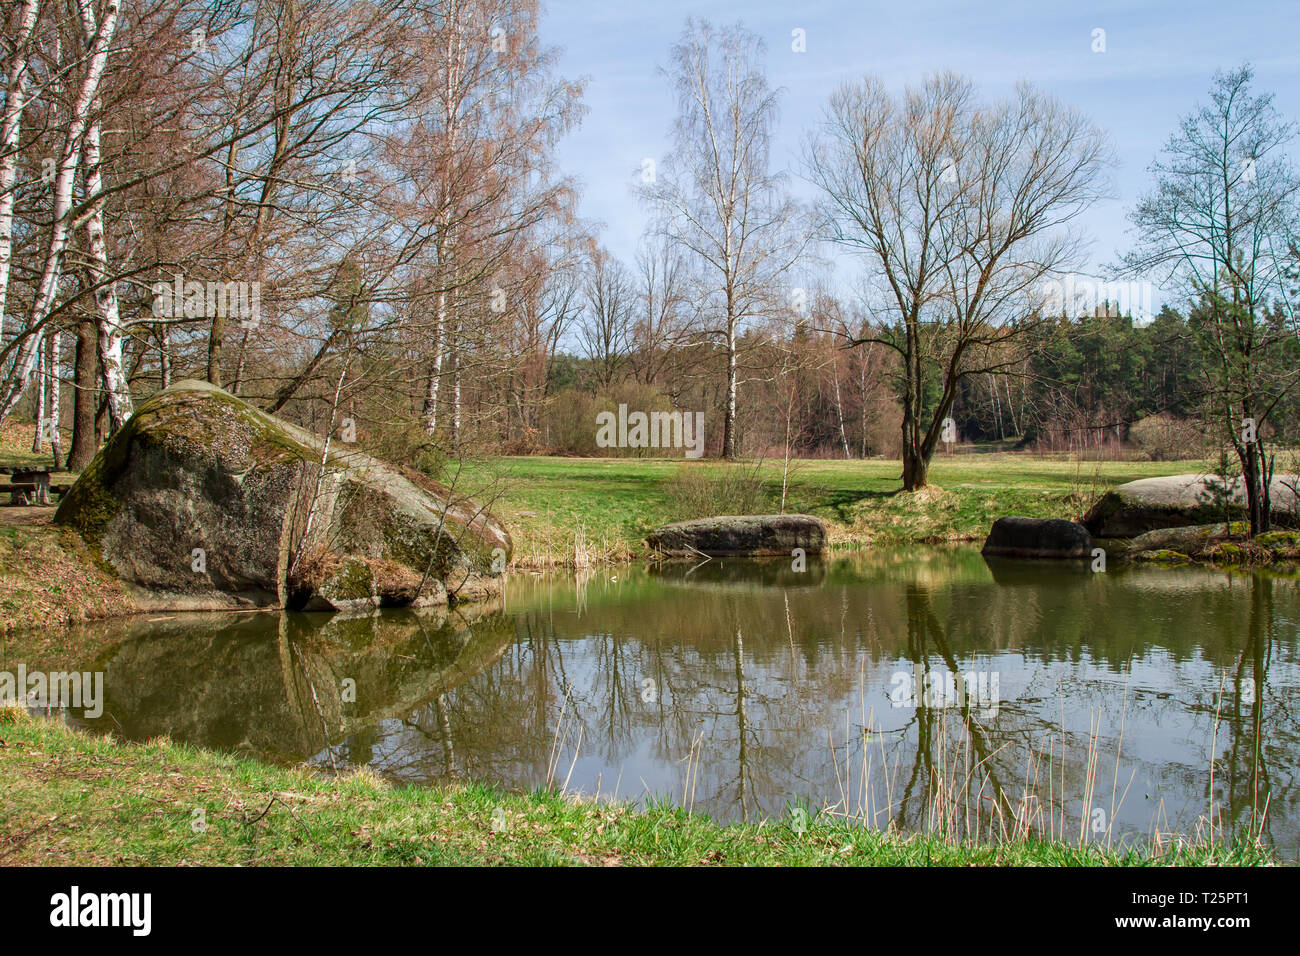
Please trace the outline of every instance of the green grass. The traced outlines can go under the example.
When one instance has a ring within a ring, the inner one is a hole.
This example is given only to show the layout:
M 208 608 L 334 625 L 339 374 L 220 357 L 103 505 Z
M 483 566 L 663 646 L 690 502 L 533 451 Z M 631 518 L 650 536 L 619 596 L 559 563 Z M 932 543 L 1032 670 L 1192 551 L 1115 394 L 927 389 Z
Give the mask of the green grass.
M 0 710 L 0 778 L 7 783 L 0 809 L 0 863 L 24 865 L 817 865 L 1023 865 L 1027 866 L 1264 865 L 1275 861 L 1255 845 L 1183 847 L 1157 858 L 1138 850 L 1113 850 L 1031 840 L 999 845 L 955 844 L 928 837 L 885 835 L 853 825 L 816 818 L 797 829 L 788 821 L 721 826 L 702 816 L 667 807 L 637 810 L 621 805 L 581 803 L 555 793 L 509 794 L 481 785 L 427 788 L 391 787 L 369 772 L 327 779 L 303 769 L 287 770 L 170 743 L 120 744 L 12 708 Z
M 834 546 L 897 544 L 983 539 L 995 518 L 1008 514 L 1077 519 L 1109 488 L 1138 478 L 1205 471 L 1205 461 L 1161 462 L 1080 462 L 997 453 L 937 457 L 930 472 L 931 487 L 915 494 L 901 492 L 899 461 L 805 460 L 793 464 L 785 511 L 810 513 L 828 521 Z M 588 551 L 595 557 L 624 558 L 644 555 L 644 536 L 658 525 L 688 517 L 674 510 L 670 488 L 675 478 L 694 469 L 753 468 L 753 463 L 730 466 L 714 462 L 687 462 L 658 459 L 587 459 L 540 457 L 507 457 L 467 463 L 460 481 L 467 492 L 482 494 L 480 489 L 499 488 L 501 497 L 493 507 L 515 537 L 517 565 L 528 567 L 567 563 L 580 528 Z M 764 510 L 777 511 L 780 506 L 782 462 L 763 463 Z

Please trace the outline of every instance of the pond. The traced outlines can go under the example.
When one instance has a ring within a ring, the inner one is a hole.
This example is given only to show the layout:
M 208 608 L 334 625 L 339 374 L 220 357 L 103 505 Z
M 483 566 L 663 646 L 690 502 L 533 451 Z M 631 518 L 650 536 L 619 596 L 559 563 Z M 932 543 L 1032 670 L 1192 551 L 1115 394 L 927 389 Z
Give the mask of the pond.
M 1166 844 L 1177 835 L 1258 833 L 1288 861 L 1300 857 L 1300 817 L 1294 779 L 1300 756 L 1300 583 L 1278 574 L 1127 567 L 1093 573 L 1088 564 L 987 561 L 969 547 L 861 551 L 795 570 L 789 561 L 735 561 L 620 567 L 573 575 L 513 575 L 497 604 L 449 612 L 392 610 L 365 617 L 278 613 L 152 616 L 63 634 L 9 638 L 0 669 L 103 671 L 103 713 L 64 710 L 70 722 L 140 741 L 158 735 L 284 764 L 308 762 L 329 772 L 364 765 L 395 781 L 423 784 L 468 779 L 524 790 L 547 786 L 600 799 L 671 802 L 721 819 L 799 821 L 801 814 L 825 811 L 876 826 L 987 838 L 1037 832 L 1076 842 Z

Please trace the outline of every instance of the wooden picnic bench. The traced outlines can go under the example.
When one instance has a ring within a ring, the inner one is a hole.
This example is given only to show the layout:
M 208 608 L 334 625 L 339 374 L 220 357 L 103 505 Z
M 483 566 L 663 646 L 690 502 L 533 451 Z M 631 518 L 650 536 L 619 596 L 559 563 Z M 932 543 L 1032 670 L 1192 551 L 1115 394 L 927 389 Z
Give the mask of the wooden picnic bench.
M 10 492 L 10 505 L 49 505 L 51 492 L 50 471 L 42 469 L 4 468 L 0 470 L 0 479 L 8 476 L 8 481 L 0 484 L 0 492 Z M 54 488 L 55 496 L 62 496 L 65 488 Z

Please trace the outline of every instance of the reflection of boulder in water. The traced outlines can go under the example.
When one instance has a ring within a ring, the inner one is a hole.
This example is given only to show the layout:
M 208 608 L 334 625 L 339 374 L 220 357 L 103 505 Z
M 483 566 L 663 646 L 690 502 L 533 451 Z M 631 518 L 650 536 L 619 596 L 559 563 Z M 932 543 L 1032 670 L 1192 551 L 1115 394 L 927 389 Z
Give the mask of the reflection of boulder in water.
M 1009 586 L 1026 585 L 1040 587 L 1046 585 L 1069 587 L 1088 584 L 1094 577 L 1091 559 L 1040 561 L 1028 561 L 1012 558 L 984 555 L 983 559 L 987 565 L 996 584 Z
M 767 588 L 795 589 L 821 586 L 826 580 L 827 564 L 813 557 L 806 557 L 803 570 L 794 570 L 794 560 L 790 558 L 761 559 L 749 558 L 718 558 L 701 562 L 673 561 L 650 565 L 649 576 L 667 583 L 689 587 L 740 589 Z
M 114 720 L 123 736 L 139 740 L 161 735 L 198 746 L 251 753 L 270 759 L 297 761 L 385 719 L 404 716 L 492 664 L 513 640 L 513 625 L 502 611 L 476 607 L 470 615 L 438 608 L 427 611 L 396 610 L 363 617 L 287 614 L 245 616 L 198 632 L 182 618 L 115 647 L 105 665 L 105 715 L 97 729 Z

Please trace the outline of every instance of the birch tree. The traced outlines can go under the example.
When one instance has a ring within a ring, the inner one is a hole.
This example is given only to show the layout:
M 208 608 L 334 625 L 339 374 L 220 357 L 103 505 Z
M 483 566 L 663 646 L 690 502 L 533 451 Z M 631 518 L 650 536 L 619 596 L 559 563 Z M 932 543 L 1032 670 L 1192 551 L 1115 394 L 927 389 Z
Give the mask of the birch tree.
M 20 399 L 31 377 L 55 299 L 67 244 L 73 226 L 72 215 L 73 186 L 81 158 L 84 135 L 106 66 L 119 12 L 119 0 L 101 0 L 99 14 L 95 14 L 93 0 L 75 0 L 82 24 L 93 23 L 93 30 L 85 38 L 85 51 L 77 51 L 82 70 L 70 108 L 53 186 L 51 225 L 40 275 L 11 371 L 0 395 L 0 423 L 6 418 Z
M 723 454 L 728 460 L 737 458 L 736 425 L 742 331 L 749 322 L 789 301 L 784 279 L 805 250 L 809 236 L 802 227 L 800 210 L 787 193 L 784 175 L 771 169 L 770 140 L 778 115 L 778 93 L 769 86 L 763 68 L 764 47 L 760 39 L 738 24 L 718 29 L 703 21 L 688 20 L 679 43 L 672 48 L 670 69 L 665 71 L 677 95 L 677 118 L 671 133 L 671 152 L 641 193 L 658 213 L 657 229 L 696 261 L 702 273 L 702 289 L 708 300 L 702 322 L 705 335 L 721 345 L 726 364 Z
M 0 341 L 3 341 L 4 321 L 13 245 L 12 238 L 17 169 L 23 116 L 27 105 L 29 77 L 29 56 L 40 7 L 39 0 L 20 0 L 15 10 L 11 11 L 13 31 L 7 56 L 4 116 L 0 117 Z

